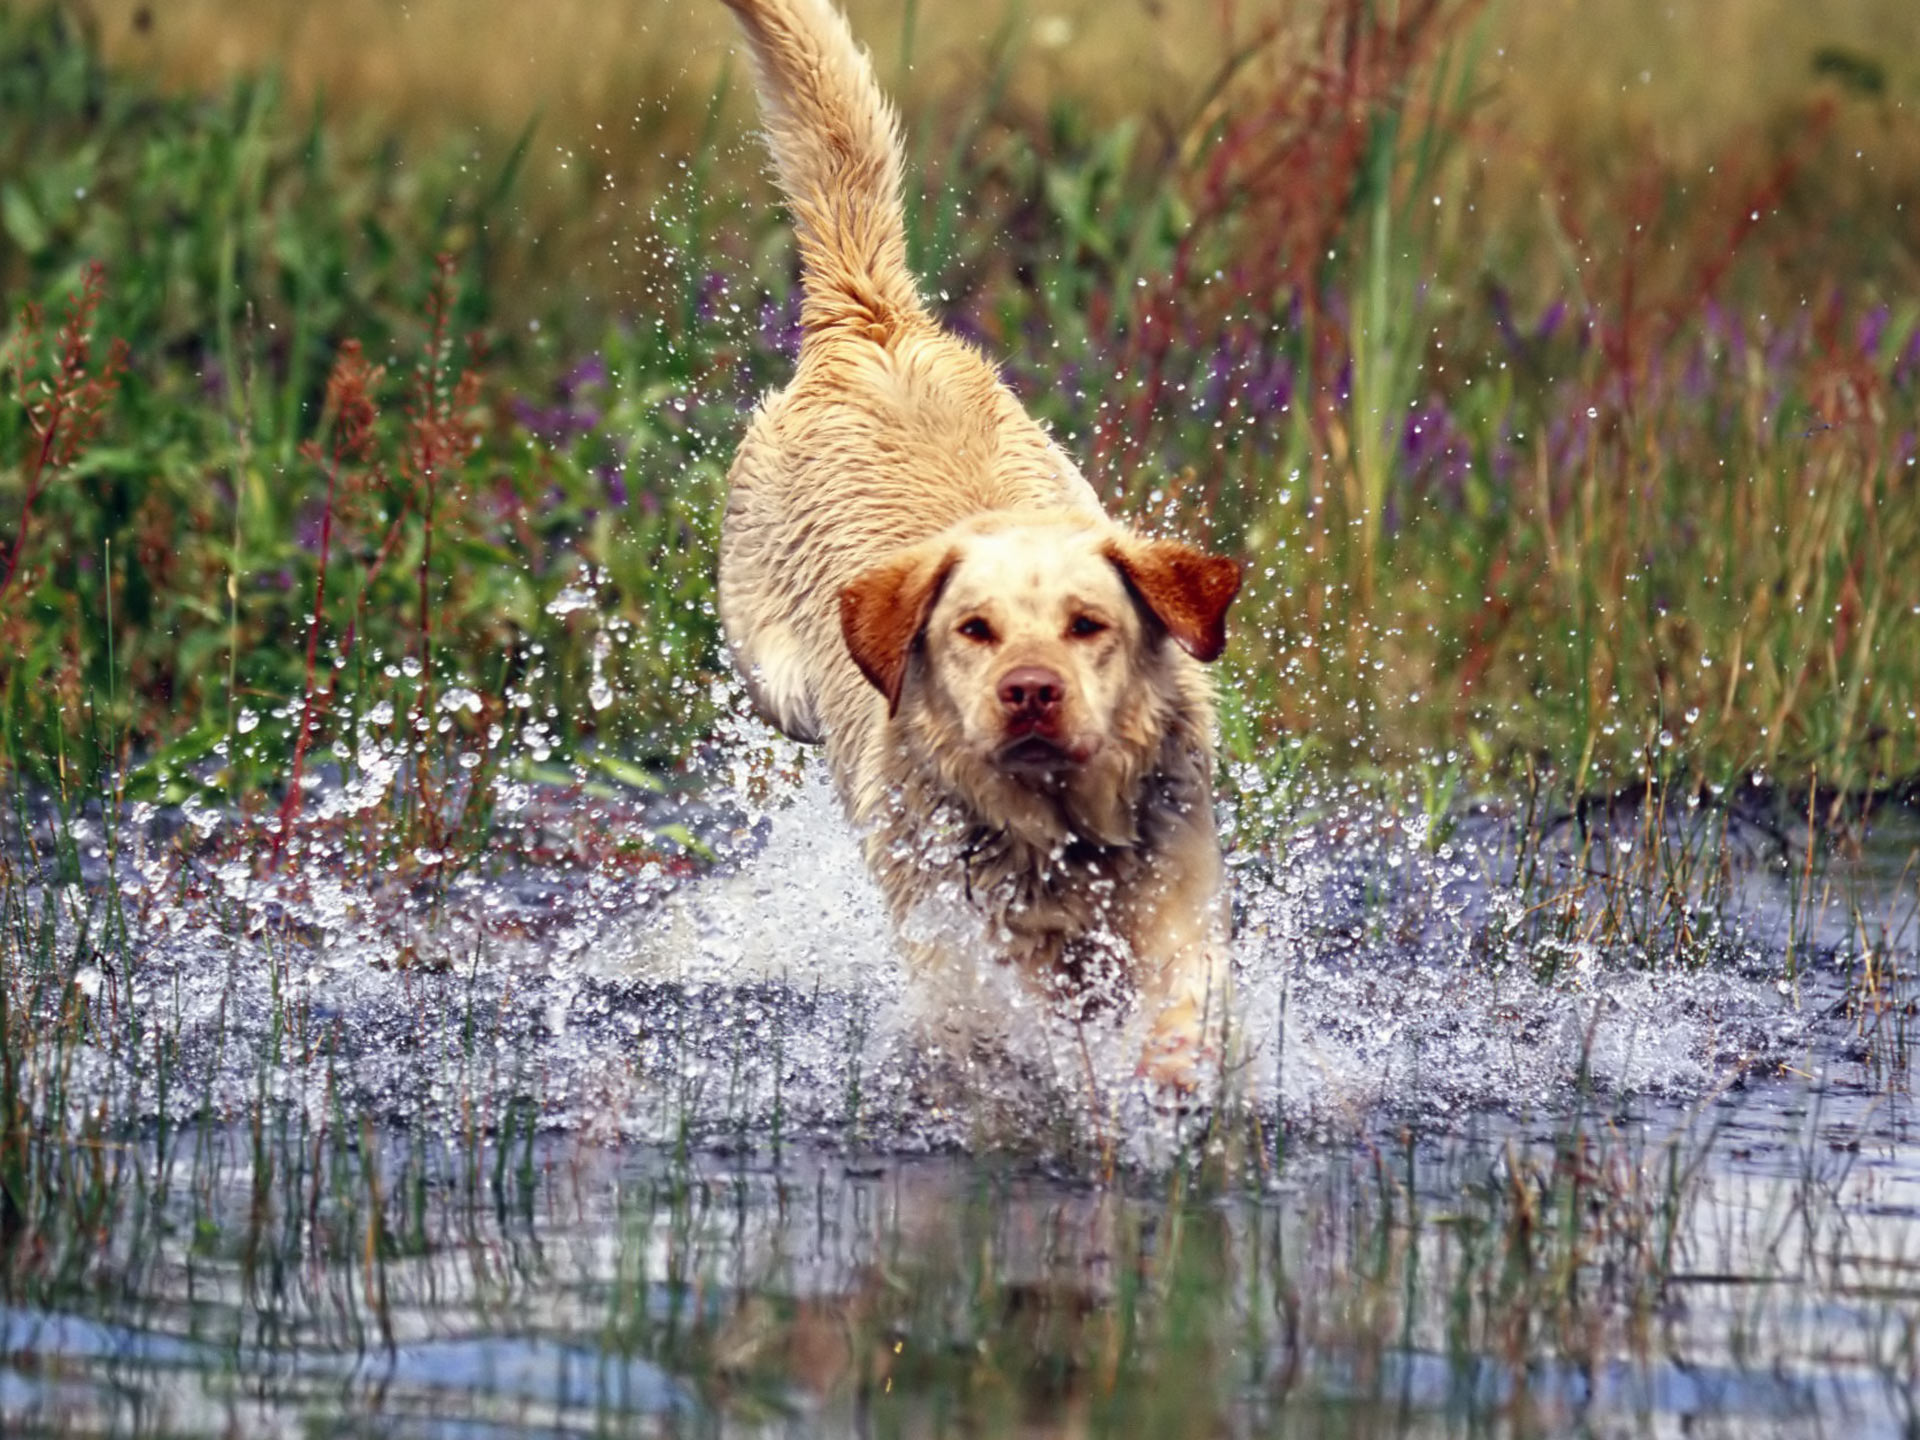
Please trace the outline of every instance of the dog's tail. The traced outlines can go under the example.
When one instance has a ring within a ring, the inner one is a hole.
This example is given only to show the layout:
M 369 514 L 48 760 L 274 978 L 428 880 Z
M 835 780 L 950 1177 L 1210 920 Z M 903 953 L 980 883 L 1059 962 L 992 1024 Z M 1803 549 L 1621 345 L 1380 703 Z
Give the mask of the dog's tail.
M 905 318 L 923 310 L 908 264 L 901 196 L 901 152 L 894 115 L 878 87 L 869 62 L 831 0 L 723 0 L 740 20 L 750 46 L 773 159 L 795 222 L 803 272 L 802 324 L 809 332 L 851 326 L 883 342 Z

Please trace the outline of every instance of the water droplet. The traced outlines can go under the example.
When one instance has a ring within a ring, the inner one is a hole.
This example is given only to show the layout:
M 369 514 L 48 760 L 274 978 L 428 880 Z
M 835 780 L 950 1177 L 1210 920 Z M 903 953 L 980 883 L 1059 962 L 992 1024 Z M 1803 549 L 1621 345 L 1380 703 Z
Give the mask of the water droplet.
M 578 584 L 565 587 L 545 607 L 545 612 L 558 618 L 590 607 L 594 601 L 592 589 Z

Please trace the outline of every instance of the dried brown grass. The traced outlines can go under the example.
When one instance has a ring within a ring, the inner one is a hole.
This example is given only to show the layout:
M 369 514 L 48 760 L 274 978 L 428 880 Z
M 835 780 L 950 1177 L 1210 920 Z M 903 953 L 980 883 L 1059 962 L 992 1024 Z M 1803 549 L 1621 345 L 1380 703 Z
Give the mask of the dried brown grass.
M 339 0 L 322 7 L 294 0 L 86 0 L 111 57 L 196 89 L 276 63 L 298 99 L 325 93 L 345 114 L 372 114 L 413 126 L 515 129 L 536 112 L 552 117 L 552 139 L 587 136 L 611 118 L 656 111 L 678 123 L 695 124 L 734 43 L 722 8 L 699 0 L 553 0 L 535 7 L 494 0 Z M 1518 131 L 1558 141 L 1581 136 L 1598 152 L 1622 133 L 1654 136 L 1676 164 L 1709 163 L 1727 143 L 1817 86 L 1815 56 L 1838 51 L 1880 68 L 1889 105 L 1920 106 L 1920 9 L 1906 0 L 1741 0 L 1733 5 L 1696 0 L 1511 0 L 1491 10 L 1486 77 Z M 856 29 L 873 51 L 884 82 L 896 94 L 925 98 L 983 78 L 996 35 L 1007 29 L 1017 50 L 1010 93 L 1029 102 L 1067 95 L 1097 115 L 1189 104 L 1235 43 L 1259 32 L 1276 14 L 1311 30 L 1324 4 L 1306 0 L 1014 0 L 974 7 L 928 0 L 845 0 Z M 903 85 L 903 58 L 910 50 L 914 77 Z
M 1609 235 L 1619 194 L 1636 184 L 1692 208 L 1720 209 L 1726 174 L 1744 157 L 1786 151 L 1827 102 L 1827 156 L 1854 158 L 1805 175 L 1785 206 L 1800 240 L 1782 262 L 1802 278 L 1854 267 L 1851 251 L 1826 255 L 1820 232 L 1827 215 L 1888 215 L 1888 274 L 1920 273 L 1920 128 L 1920 7 L 1909 0 L 1738 0 L 1498 0 L 1482 13 L 1472 97 L 1473 132 L 1456 145 L 1457 183 L 1474 208 L 1467 264 L 1562 290 L 1573 248 Z M 723 7 L 708 0 L 553 0 L 537 7 L 494 0 L 338 0 L 325 6 L 278 0 L 69 0 L 91 20 L 110 59 L 194 90 L 275 66 L 297 106 L 324 98 L 330 125 L 407 134 L 411 148 L 472 136 L 476 163 L 491 166 L 530 119 L 540 119 L 517 196 L 518 232 L 544 260 L 522 278 L 530 310 L 633 300 L 632 277 L 608 258 L 703 145 L 710 101 L 726 75 L 721 161 L 740 175 L 763 170 L 744 78 Z M 1002 0 L 971 6 L 933 0 L 843 0 L 889 91 L 901 99 L 916 143 L 936 155 L 959 98 L 996 94 L 1000 110 L 1031 135 L 1054 105 L 1097 125 L 1123 115 L 1144 117 L 1160 141 L 1136 152 L 1142 162 L 1186 150 L 1242 85 L 1219 86 L 1236 57 L 1241 81 L 1266 68 L 1290 69 L 1292 53 L 1324 30 L 1327 0 Z M 1382 25 L 1399 27 L 1411 0 L 1381 0 Z

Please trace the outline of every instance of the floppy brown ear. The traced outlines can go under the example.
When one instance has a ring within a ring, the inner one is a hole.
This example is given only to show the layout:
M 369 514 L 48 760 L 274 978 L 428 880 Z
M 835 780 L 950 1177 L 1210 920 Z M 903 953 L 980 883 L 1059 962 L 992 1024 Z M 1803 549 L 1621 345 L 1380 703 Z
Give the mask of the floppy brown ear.
M 851 655 L 863 674 L 887 700 L 889 717 L 897 713 L 909 655 L 957 559 L 957 553 L 946 547 L 921 546 L 888 558 L 860 573 L 840 591 L 840 616 L 844 640 Z
M 1180 646 L 1199 661 L 1210 662 L 1218 657 L 1226 645 L 1225 615 L 1242 582 L 1238 561 L 1210 555 L 1178 541 L 1141 539 L 1129 536 L 1110 542 L 1105 553 L 1119 569 L 1134 594 L 1161 623 Z

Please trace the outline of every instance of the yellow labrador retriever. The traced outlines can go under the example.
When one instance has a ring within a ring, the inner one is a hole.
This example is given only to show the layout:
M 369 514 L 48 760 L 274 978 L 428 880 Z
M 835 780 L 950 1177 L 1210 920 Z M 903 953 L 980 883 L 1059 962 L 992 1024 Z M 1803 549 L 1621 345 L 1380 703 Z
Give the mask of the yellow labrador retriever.
M 924 305 L 907 267 L 896 125 L 865 58 L 831 0 L 726 0 L 748 36 L 776 169 L 797 229 L 803 279 L 803 341 L 793 382 L 761 405 L 733 463 L 720 554 L 720 612 L 732 654 L 761 713 L 789 737 L 824 743 L 836 784 L 910 956 L 919 968 L 1014 963 L 1039 991 L 1086 1010 L 1110 983 L 1122 1001 L 1136 994 L 1153 1020 L 1142 1067 L 1160 1084 L 1188 1089 L 1217 1041 L 1226 945 L 1221 856 L 1212 813 L 1212 690 L 1201 665 L 1223 650 L 1225 613 L 1240 585 L 1239 565 L 1173 541 L 1141 537 L 1108 518 L 1083 476 L 975 351 L 943 330 Z

